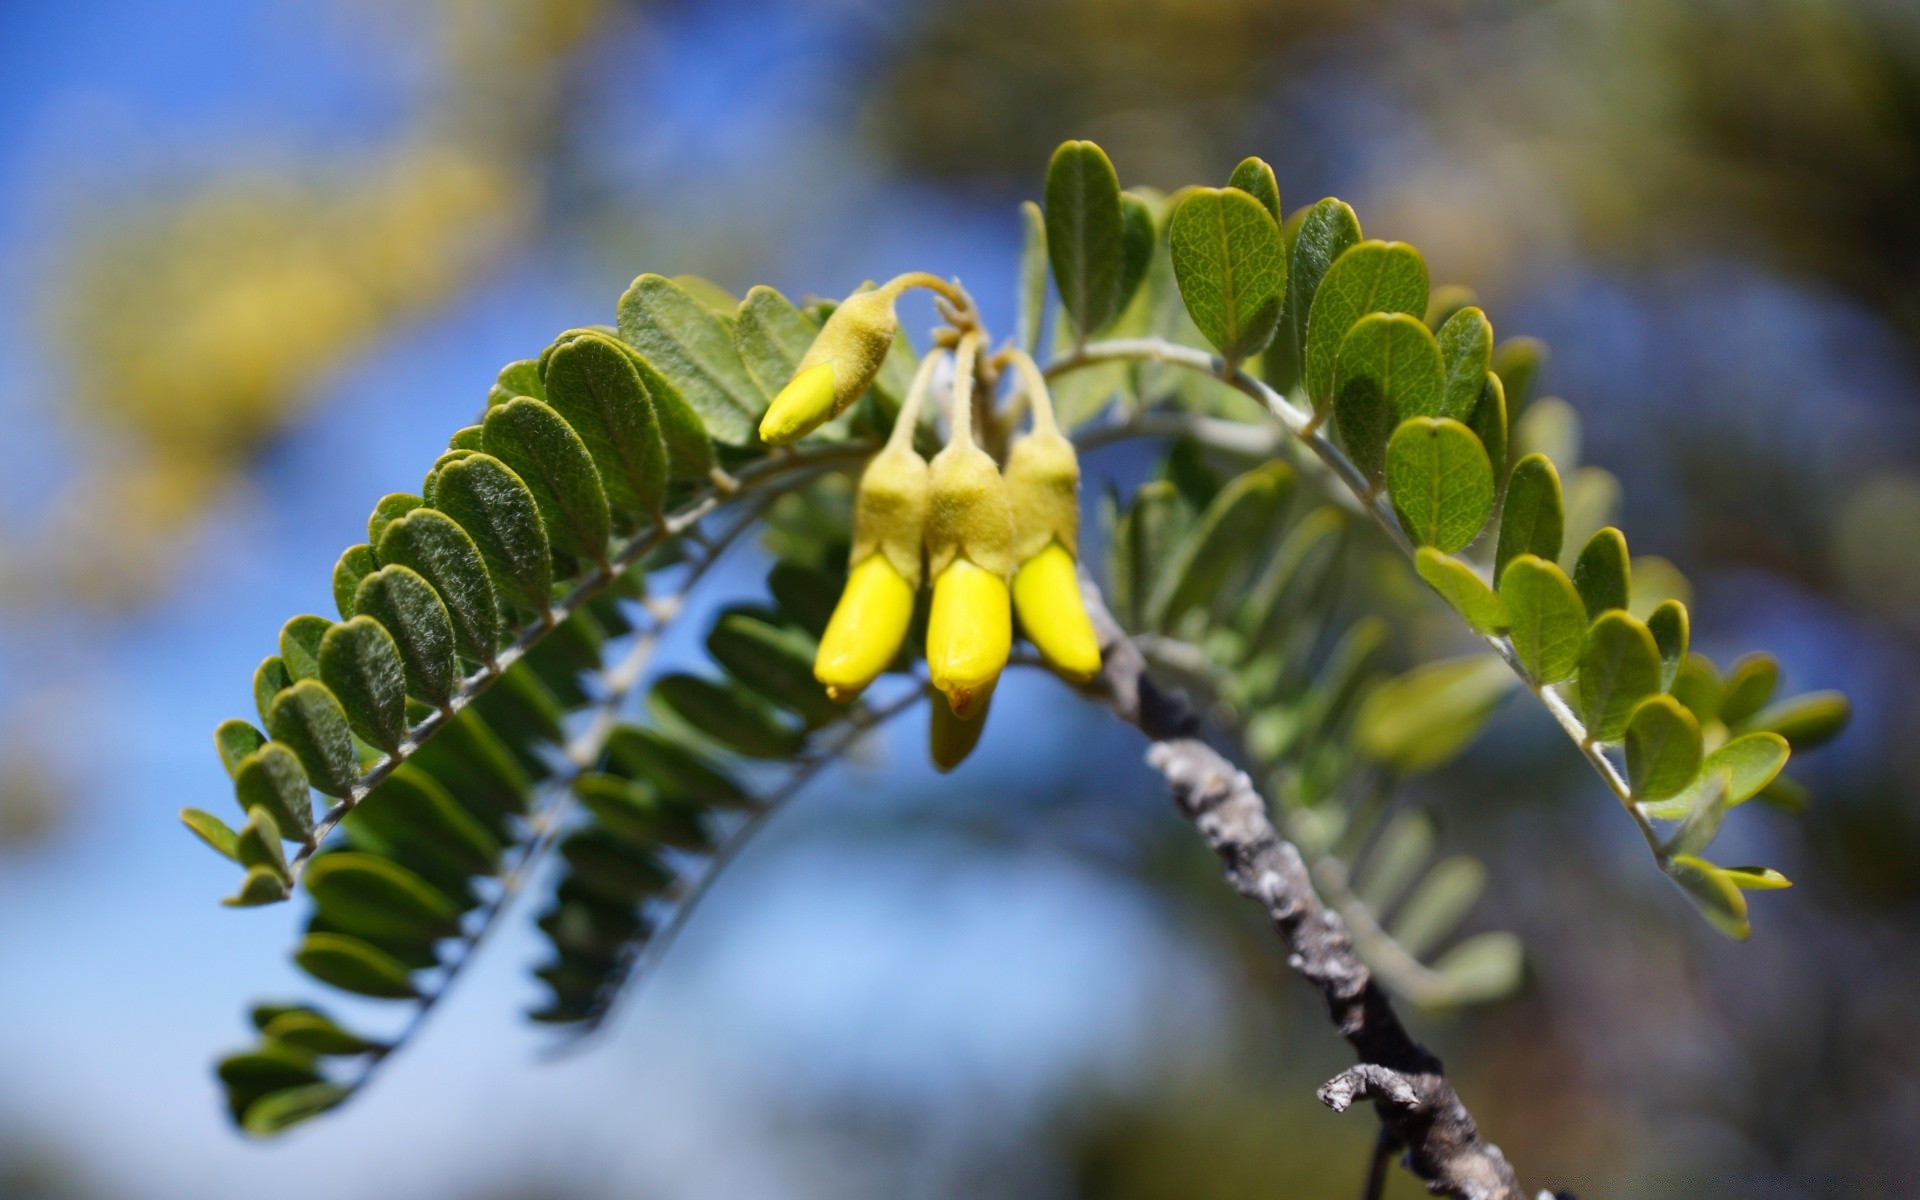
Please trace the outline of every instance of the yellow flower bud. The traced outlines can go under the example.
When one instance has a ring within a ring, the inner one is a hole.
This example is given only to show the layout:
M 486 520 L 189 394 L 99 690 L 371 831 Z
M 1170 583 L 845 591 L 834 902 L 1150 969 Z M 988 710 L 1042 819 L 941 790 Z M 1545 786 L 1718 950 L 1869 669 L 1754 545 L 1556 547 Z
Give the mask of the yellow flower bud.
M 848 582 L 819 644 L 813 673 L 835 702 L 848 703 L 892 664 L 906 636 L 913 611 L 915 586 L 900 574 L 885 554 L 872 554 L 850 570 Z
M 1032 408 L 1035 427 L 1015 443 L 1009 455 L 1005 478 L 1016 522 L 1014 550 L 1018 566 L 1013 585 L 1013 600 L 1024 632 L 1052 669 L 1074 683 L 1085 683 L 1099 671 L 1102 657 L 1080 590 L 1075 563 L 1079 517 L 1079 467 L 1072 443 L 1059 432 L 1042 374 L 1029 356 L 1015 350 L 1009 357 L 1019 371 Z
M 982 711 L 1008 659 L 1011 648 L 1011 613 L 1007 582 L 964 558 L 957 558 L 935 578 L 927 638 L 927 659 L 932 682 L 946 697 L 955 715 L 964 718 Z
M 834 371 L 831 363 L 822 363 L 799 371 L 776 397 L 763 417 L 759 429 L 761 440 L 770 445 L 783 445 L 796 440 L 831 417 L 835 398 Z
M 1085 608 L 1073 557 L 1056 541 L 1020 566 L 1013 581 L 1013 602 L 1023 630 L 1050 667 L 1074 683 L 1086 683 L 1099 673 L 1102 663 L 1097 637 Z
M 962 718 L 954 715 L 949 705 L 935 702 L 931 707 L 929 742 L 930 756 L 937 771 L 944 774 L 953 770 L 971 754 L 979 742 L 987 717 L 985 704 L 971 718 Z
M 817 649 L 815 675 L 836 702 L 850 702 L 894 661 L 905 638 L 922 574 L 922 552 L 929 497 L 929 468 L 911 444 L 919 404 L 928 387 L 939 355 L 930 353 L 920 366 L 887 446 L 868 463 L 856 493 L 853 539 L 848 583 Z

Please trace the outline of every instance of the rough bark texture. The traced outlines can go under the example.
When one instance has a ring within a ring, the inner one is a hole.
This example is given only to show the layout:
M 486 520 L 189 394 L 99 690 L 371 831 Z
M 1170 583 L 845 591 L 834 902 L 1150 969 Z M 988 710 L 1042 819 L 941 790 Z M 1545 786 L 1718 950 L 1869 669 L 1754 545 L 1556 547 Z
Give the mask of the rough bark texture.
M 1445 1076 L 1440 1060 L 1411 1037 L 1354 949 L 1340 917 L 1321 904 L 1298 849 L 1279 835 L 1249 777 L 1198 736 L 1198 719 L 1181 697 L 1161 691 L 1147 675 L 1145 661 L 1108 612 L 1095 586 L 1082 583 L 1105 658 L 1100 686 L 1112 709 L 1152 740 L 1147 761 L 1164 776 L 1179 812 L 1192 822 L 1224 863 L 1230 883 L 1264 908 L 1289 950 L 1289 967 L 1320 989 L 1333 1022 L 1361 1061 L 1320 1089 L 1318 1098 L 1339 1113 L 1358 1100 L 1372 1100 L 1385 1131 L 1404 1151 L 1402 1163 L 1434 1193 L 1469 1200 L 1525 1200 L 1525 1196 L 1501 1150 L 1480 1138 L 1473 1118 Z

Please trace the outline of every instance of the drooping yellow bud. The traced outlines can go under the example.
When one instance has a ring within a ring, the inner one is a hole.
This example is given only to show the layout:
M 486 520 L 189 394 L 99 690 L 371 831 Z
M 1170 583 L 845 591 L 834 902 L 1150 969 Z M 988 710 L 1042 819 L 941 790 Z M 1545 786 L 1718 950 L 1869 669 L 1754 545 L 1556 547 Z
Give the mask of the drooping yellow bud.
M 953 770 L 971 754 L 979 742 L 988 715 L 985 703 L 970 719 L 955 716 L 948 704 L 935 702 L 931 707 L 929 742 L 930 756 L 937 771 L 944 774 Z
M 941 354 L 929 354 L 921 364 L 887 445 L 869 463 L 857 488 L 849 578 L 816 653 L 815 675 L 836 702 L 850 702 L 894 661 L 906 636 L 922 574 L 922 551 L 929 499 L 929 468 L 911 444 L 918 410 Z
M 1083 601 L 1074 558 L 1056 541 L 1019 567 L 1013 583 L 1013 602 L 1023 630 L 1050 667 L 1073 683 L 1084 683 L 1096 676 L 1103 665 L 1097 638 Z
M 1033 429 L 1015 442 L 1008 459 L 1005 478 L 1017 526 L 1014 547 L 1018 567 L 1013 586 L 1014 603 L 1024 632 L 1052 669 L 1074 683 L 1085 683 L 1100 670 L 1101 660 L 1097 641 L 1080 592 L 1076 568 L 1080 471 L 1073 445 L 1058 429 L 1043 375 L 1028 355 L 1016 350 L 1008 355 L 1020 373 L 1033 413 Z
M 796 366 L 794 377 L 772 402 L 759 427 L 760 439 L 771 446 L 788 444 L 849 409 L 868 389 L 881 370 L 899 326 L 895 306 L 899 295 L 910 287 L 930 287 L 952 297 L 961 295 L 955 287 L 923 272 L 900 276 L 879 287 L 853 293 L 836 307 Z
M 981 568 L 965 558 L 957 558 L 935 578 L 927 639 L 927 659 L 932 682 L 946 697 L 955 715 L 964 718 L 982 711 L 1007 661 L 1011 650 L 1011 618 L 1008 586 L 1002 578 Z
M 906 636 L 913 611 L 915 587 L 898 572 L 885 554 L 872 554 L 852 569 L 846 586 L 819 644 L 813 671 L 835 702 L 849 703 L 893 662 Z

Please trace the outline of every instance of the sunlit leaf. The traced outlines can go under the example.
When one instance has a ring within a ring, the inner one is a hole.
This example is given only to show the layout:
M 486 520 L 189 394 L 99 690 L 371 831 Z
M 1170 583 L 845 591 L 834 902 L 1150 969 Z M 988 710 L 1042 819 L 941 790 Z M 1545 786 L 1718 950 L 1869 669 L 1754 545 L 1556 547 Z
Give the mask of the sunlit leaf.
M 1531 554 L 1520 554 L 1509 563 L 1501 577 L 1499 593 L 1507 608 L 1511 639 L 1518 658 L 1538 683 L 1556 683 L 1572 678 L 1578 669 L 1586 625 L 1583 605 L 1570 579 L 1552 562 Z
M 1692 782 L 1699 770 L 1703 754 L 1701 730 L 1693 714 L 1671 696 L 1657 694 L 1641 702 L 1631 716 L 1625 734 L 1625 756 L 1627 775 L 1636 801 L 1660 800 L 1673 796 Z
M 1400 424 L 1387 448 L 1386 473 L 1389 496 L 1414 542 L 1451 554 L 1470 544 L 1483 528 L 1492 509 L 1494 488 L 1490 463 L 1477 438 L 1465 426 L 1454 420 L 1415 417 Z
M 375 998 L 404 999 L 416 997 L 418 993 L 404 965 L 391 955 L 359 939 L 340 934 L 313 933 L 307 935 L 293 957 L 297 964 L 316 979 L 347 992 Z
M 533 495 L 551 545 L 561 552 L 593 560 L 605 556 L 610 529 L 608 504 L 601 480 L 584 443 L 557 412 L 540 401 L 520 398 L 488 411 L 485 425 L 487 452 L 511 468 Z
M 1416 553 L 1416 570 L 1467 622 L 1478 633 L 1493 634 L 1505 631 L 1508 621 L 1505 606 L 1494 589 L 1469 566 L 1432 548 L 1422 546 Z
M 268 712 L 267 727 L 275 741 L 293 750 L 314 787 L 328 795 L 346 797 L 358 780 L 359 768 L 346 715 L 336 696 L 321 682 L 312 679 L 299 681 L 279 694 Z
M 1050 162 L 1045 183 L 1045 243 L 1059 295 L 1081 339 L 1099 330 L 1117 316 L 1123 301 L 1120 294 L 1125 265 L 1124 223 L 1117 174 L 1104 152 L 1091 141 L 1066 141 L 1056 150 Z
M 1572 577 L 1591 621 L 1610 609 L 1626 609 L 1630 592 L 1630 562 L 1625 538 L 1617 528 L 1603 528 L 1591 537 L 1580 552 Z
M 617 307 L 619 336 L 674 387 L 701 419 L 708 434 L 727 445 L 744 446 L 755 443 L 757 421 L 767 402 L 735 349 L 730 326 L 672 280 L 653 274 L 642 274 L 621 297 Z
M 409 694 L 429 705 L 445 707 L 459 679 L 454 629 L 443 601 L 427 581 L 408 567 L 395 564 L 384 567 L 362 581 L 356 597 L 356 612 L 378 621 L 392 637 L 401 657 Z
M 1305 375 L 1307 391 L 1316 410 L 1322 410 L 1332 401 L 1338 350 L 1350 327 L 1363 316 L 1373 312 L 1404 313 L 1417 318 L 1425 312 L 1428 288 L 1426 264 L 1417 251 L 1405 244 L 1374 241 L 1353 243 L 1326 270 L 1312 299 L 1306 336 Z
M 1469 424 L 1482 401 L 1492 352 L 1493 333 L 1491 325 L 1480 308 L 1469 306 L 1460 309 L 1447 318 L 1435 335 L 1444 373 L 1444 387 L 1436 406 L 1425 414 L 1449 417 Z M 1402 415 L 1417 415 L 1408 411 Z
M 1661 666 L 1658 649 L 1645 625 L 1621 609 L 1604 612 L 1590 627 L 1580 658 L 1578 689 L 1581 710 L 1589 735 L 1604 742 L 1618 740 L 1625 731 L 1634 710 L 1643 699 L 1659 691 Z
M 1169 247 L 1181 296 L 1198 329 L 1228 361 L 1238 361 L 1257 353 L 1270 341 L 1278 324 L 1286 277 L 1286 256 L 1278 224 L 1256 198 L 1236 188 L 1221 189 L 1201 188 L 1189 191 L 1176 208 L 1169 224 Z

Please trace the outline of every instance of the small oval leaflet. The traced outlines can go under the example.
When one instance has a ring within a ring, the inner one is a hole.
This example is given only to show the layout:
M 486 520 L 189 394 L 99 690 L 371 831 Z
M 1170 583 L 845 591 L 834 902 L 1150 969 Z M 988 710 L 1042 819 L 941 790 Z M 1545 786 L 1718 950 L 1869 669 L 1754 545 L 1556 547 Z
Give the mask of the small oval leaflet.
M 1416 416 L 1400 424 L 1387 448 L 1386 481 L 1395 508 L 1413 541 L 1452 554 L 1476 539 L 1491 512 L 1494 496 L 1493 475 L 1485 452 L 1471 431 L 1457 421 Z

